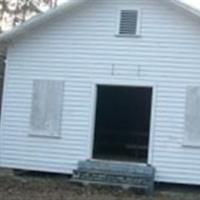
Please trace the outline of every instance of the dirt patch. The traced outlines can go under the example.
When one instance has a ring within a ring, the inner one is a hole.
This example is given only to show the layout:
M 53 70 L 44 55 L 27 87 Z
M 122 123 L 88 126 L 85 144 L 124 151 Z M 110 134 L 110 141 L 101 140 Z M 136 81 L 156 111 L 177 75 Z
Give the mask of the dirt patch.
M 32 176 L 24 176 L 0 176 L 0 200 L 148 200 L 152 199 L 161 200 L 200 200 L 200 192 L 199 188 L 191 189 L 187 189 L 187 187 L 177 189 L 173 188 L 157 189 L 153 198 L 142 194 L 136 194 L 133 190 L 125 191 L 119 188 L 115 188 L 103 187 L 92 186 L 84 187 L 80 185 L 70 183 L 68 178 L 63 176 L 40 176 L 36 175 Z
M 14 174 L 13 175 L 13 170 L 4 168 L 0 168 L 0 177 L 5 176 L 13 176 Z

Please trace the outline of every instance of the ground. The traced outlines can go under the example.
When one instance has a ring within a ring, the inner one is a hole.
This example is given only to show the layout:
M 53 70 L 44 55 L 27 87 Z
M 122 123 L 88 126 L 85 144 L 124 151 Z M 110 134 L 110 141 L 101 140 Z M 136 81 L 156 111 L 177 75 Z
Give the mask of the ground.
M 178 186 L 157 186 L 154 196 L 152 197 L 142 194 L 135 193 L 135 191 L 129 190 L 130 191 L 125 191 L 119 188 L 113 188 L 94 186 L 90 186 L 84 187 L 80 185 L 70 183 L 68 177 L 60 175 L 38 174 L 33 173 L 31 174 L 21 175 L 16 176 L 10 175 L 0 175 L 0 200 L 148 200 L 152 199 L 159 200 L 200 200 L 200 187 Z

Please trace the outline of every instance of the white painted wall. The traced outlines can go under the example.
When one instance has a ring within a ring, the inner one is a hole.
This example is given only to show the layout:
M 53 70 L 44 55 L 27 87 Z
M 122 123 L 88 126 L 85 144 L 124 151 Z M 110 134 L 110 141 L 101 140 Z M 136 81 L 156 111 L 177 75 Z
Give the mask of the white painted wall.
M 184 147 L 184 117 L 187 85 L 200 85 L 200 79 L 200 33 L 200 22 L 187 15 L 180 10 L 159 0 L 91 0 L 83 6 L 72 11 L 28 34 L 24 37 L 11 44 L 8 51 L 7 70 L 0 142 L 0 165 L 6 167 L 66 173 L 71 173 L 79 160 L 89 158 L 90 150 L 92 99 L 93 83 L 95 79 L 122 81 L 135 81 L 142 82 L 147 81 L 155 84 L 157 90 L 154 113 L 152 163 L 156 168 L 156 181 L 200 184 L 200 148 Z M 32 85 L 35 78 L 44 79 L 65 80 L 64 101 L 61 126 L 61 139 L 33 137 L 29 136 L 31 107 Z M 119 8 L 138 7 L 142 8 L 142 26 L 140 38 L 123 38 L 115 37 Z M 115 69 L 113 76 L 111 72 L 113 65 Z

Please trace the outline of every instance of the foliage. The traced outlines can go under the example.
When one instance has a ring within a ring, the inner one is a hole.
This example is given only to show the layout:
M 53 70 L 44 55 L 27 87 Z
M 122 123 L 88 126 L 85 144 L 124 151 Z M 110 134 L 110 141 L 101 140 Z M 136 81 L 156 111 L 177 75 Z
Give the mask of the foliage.
M 59 0 L 0 0 L 0 31 L 10 28 L 22 23 L 31 17 L 37 14 L 42 13 L 44 9 L 53 8 L 57 6 L 57 1 Z

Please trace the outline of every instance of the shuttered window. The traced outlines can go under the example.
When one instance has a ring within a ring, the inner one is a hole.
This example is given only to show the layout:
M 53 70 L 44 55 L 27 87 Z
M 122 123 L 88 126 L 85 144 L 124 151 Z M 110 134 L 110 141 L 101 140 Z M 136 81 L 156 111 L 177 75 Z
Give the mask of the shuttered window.
M 186 104 L 185 123 L 185 130 L 186 138 L 185 142 L 189 144 L 196 144 L 196 143 L 200 144 L 200 87 L 188 87 L 187 90 Z
M 43 136 L 56 137 L 60 136 L 60 126 L 62 109 L 63 93 L 64 84 L 62 81 L 42 80 L 35 80 L 33 83 L 32 109 L 31 116 L 31 123 L 30 121 L 31 129 L 31 135 L 39 136 Z
M 120 22 L 119 31 L 119 35 L 127 35 L 125 36 L 131 35 L 129 36 L 133 35 L 137 35 L 138 31 L 139 12 L 138 10 L 121 10 L 120 15 Z

